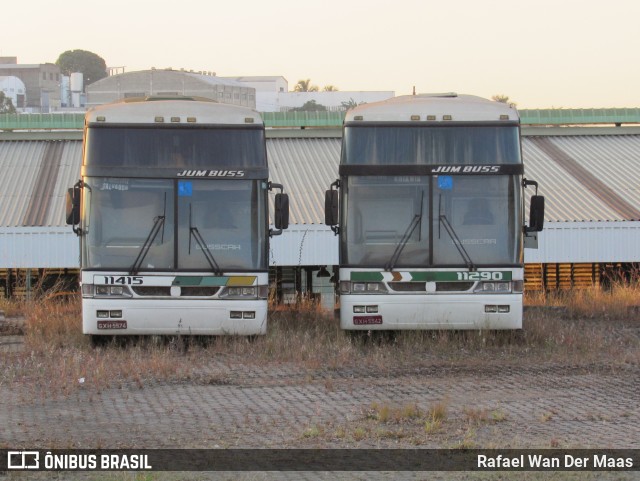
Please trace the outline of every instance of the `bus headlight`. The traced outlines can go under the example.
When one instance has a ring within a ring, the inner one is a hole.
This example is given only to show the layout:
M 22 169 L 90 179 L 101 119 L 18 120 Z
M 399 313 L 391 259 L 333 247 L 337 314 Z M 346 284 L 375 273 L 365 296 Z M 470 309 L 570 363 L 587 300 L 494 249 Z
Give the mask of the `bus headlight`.
M 365 292 L 366 290 L 366 283 L 355 282 L 357 283 L 352 283 L 352 290 L 354 293 L 358 293 Z
M 480 282 L 476 288 L 474 292 L 493 293 L 511 293 L 511 282 L 495 282 Z
M 111 286 L 109 290 L 109 295 L 119 296 L 123 295 L 124 291 L 123 286 Z
M 131 298 L 132 294 L 127 286 L 114 286 L 104 285 L 82 284 L 82 293 L 83 297 L 88 298 L 98 297 L 105 298 Z
M 255 286 L 249 287 L 237 287 L 227 287 L 223 289 L 219 296 L 219 297 L 224 298 L 252 299 L 255 299 L 257 296 L 257 289 Z
M 350 293 L 357 294 L 373 294 L 388 293 L 387 288 L 383 282 L 358 282 L 340 281 L 340 290 L 341 294 L 346 294 Z
M 96 287 L 92 284 L 88 284 L 84 283 L 81 287 L 82 295 L 83 297 L 92 298 L 94 295 L 95 291 L 94 287 Z

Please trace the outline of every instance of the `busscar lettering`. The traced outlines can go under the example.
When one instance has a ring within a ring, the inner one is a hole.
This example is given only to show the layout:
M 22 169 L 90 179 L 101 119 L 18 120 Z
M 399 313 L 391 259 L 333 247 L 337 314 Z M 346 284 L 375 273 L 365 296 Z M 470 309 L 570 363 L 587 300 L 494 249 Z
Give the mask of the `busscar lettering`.
M 246 171 L 240 170 L 183 170 L 175 175 L 178 177 L 244 177 Z
M 242 250 L 242 246 L 239 244 L 207 244 L 207 249 L 212 250 Z M 194 248 L 197 250 L 202 250 L 202 249 L 199 245 Z

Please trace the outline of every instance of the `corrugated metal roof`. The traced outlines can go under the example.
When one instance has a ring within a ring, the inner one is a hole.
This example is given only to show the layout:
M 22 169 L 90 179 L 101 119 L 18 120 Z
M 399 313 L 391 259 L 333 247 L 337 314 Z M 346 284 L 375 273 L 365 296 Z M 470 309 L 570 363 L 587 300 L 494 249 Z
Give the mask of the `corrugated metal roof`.
M 34 187 L 39 169 L 47 146 L 47 142 L 31 141 L 16 141 L 12 142 L 0 142 L 0 226 L 24 226 L 24 220 L 30 201 L 34 194 Z
M 552 149 L 541 147 L 538 137 L 523 137 L 523 153 L 526 176 L 538 181 L 540 185 L 540 192 L 546 196 L 546 208 L 545 217 L 551 221 L 620 221 L 640 220 L 640 135 L 581 135 L 579 136 L 548 136 L 543 139 Z M 566 161 L 572 161 L 582 172 L 576 172 Z
M 52 204 L 49 209 L 49 225 L 66 225 L 66 199 L 67 189 L 73 186 L 79 180 L 82 157 L 82 142 L 78 141 L 69 141 L 64 143 L 64 149 L 53 193 L 51 200 Z
M 12 140 L 0 142 L 0 226 L 25 226 L 29 216 L 33 225 L 64 226 L 65 191 L 80 178 L 81 140 Z M 272 181 L 283 184 L 290 196 L 291 206 L 290 223 L 303 225 L 324 223 L 324 192 L 337 177 L 341 139 L 336 131 L 327 137 L 327 131 L 319 130 L 316 137 L 308 130 L 280 131 L 266 140 Z M 564 168 L 560 162 L 536 144 L 533 137 L 524 136 L 523 149 L 526 177 L 539 181 L 540 191 L 546 198 L 546 220 L 551 222 L 620 221 L 638 220 L 623 216 L 611 201 L 605 202 Z M 640 133 L 631 135 L 613 135 L 545 136 L 546 141 L 569 156 L 583 168 L 603 183 L 634 209 L 640 211 Z M 58 142 L 63 146 L 57 169 L 43 167 L 44 158 L 57 159 L 49 154 L 52 142 Z M 55 186 L 45 198 L 37 198 L 36 185 Z
M 550 221 L 594 221 L 598 220 L 619 221 L 624 220 L 619 214 L 595 197 L 580 183 L 559 166 L 548 154 L 544 152 L 530 139 L 525 137 L 522 142 L 525 171 L 525 177 L 539 182 L 539 193 L 545 196 L 545 220 Z
M 570 152 L 574 158 L 579 158 L 580 164 L 591 173 L 599 178 L 601 182 L 614 191 L 627 202 L 637 208 L 640 204 L 640 185 L 638 181 L 640 169 L 640 136 L 589 136 L 561 137 L 553 138 L 553 142 L 560 148 L 566 152 Z M 604 159 L 606 159 L 606 165 L 602 165 Z
M 286 192 L 290 193 L 290 224 L 324 224 L 324 193 L 331 183 L 338 178 L 338 168 L 341 144 L 341 138 L 273 138 L 267 140 L 267 150 L 270 172 L 270 179 L 274 182 L 283 184 Z

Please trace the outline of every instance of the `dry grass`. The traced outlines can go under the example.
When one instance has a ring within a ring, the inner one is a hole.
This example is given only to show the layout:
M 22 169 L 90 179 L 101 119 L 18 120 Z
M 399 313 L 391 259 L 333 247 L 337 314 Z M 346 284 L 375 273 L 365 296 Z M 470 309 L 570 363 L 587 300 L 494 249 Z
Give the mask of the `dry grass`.
M 376 420 L 381 423 L 394 423 L 398 424 L 408 420 L 419 418 L 423 415 L 415 403 L 408 404 L 401 406 L 393 406 L 386 403 L 381 403 L 373 402 L 367 414 L 367 418 Z
M 479 426 L 489 424 L 494 424 L 502 422 L 506 420 L 506 413 L 500 409 L 495 409 L 491 410 L 485 407 L 467 407 L 463 409 L 463 417 L 466 423 L 472 426 Z
M 2 311 L 6 317 L 13 317 L 22 314 L 24 311 L 24 303 L 16 299 L 10 298 L 0 297 L 0 311 Z
M 69 300 L 43 301 L 25 303 L 22 307 L 26 322 L 24 343 L 25 347 L 22 352 L 0 357 L 0 383 L 12 381 L 31 385 L 37 393 L 43 396 L 67 395 L 79 389 L 101 390 L 113 387 L 121 387 L 123 383 L 133 383 L 143 389 L 145 383 L 159 380 L 185 377 L 191 370 L 190 363 L 176 362 L 185 354 L 172 346 L 144 344 L 120 349 L 116 347 L 104 349 L 92 349 L 87 338 L 81 334 L 81 312 L 79 299 L 74 298 Z
M 65 394 L 88 388 L 99 390 L 131 383 L 143 387 L 147 383 L 159 381 L 187 381 L 203 374 L 201 368 L 210 364 L 211 359 L 232 356 L 247 364 L 291 363 L 312 370 L 364 368 L 383 374 L 406 365 L 416 366 L 440 364 L 476 366 L 519 364 L 523 359 L 581 363 L 601 362 L 610 365 L 640 362 L 640 339 L 621 331 L 620 324 L 638 330 L 638 313 L 629 314 L 629 307 L 640 302 L 640 288 L 635 284 L 615 286 L 613 290 L 594 289 L 554 294 L 527 295 L 527 301 L 565 306 L 572 312 L 571 319 L 558 320 L 553 314 L 540 314 L 526 319 L 523 333 L 491 331 L 406 331 L 387 336 L 353 339 L 340 329 L 333 313 L 322 310 L 315 304 L 307 303 L 271 310 L 267 335 L 252 341 L 242 337 L 220 337 L 203 344 L 193 344 L 180 340 L 168 343 L 151 339 L 122 347 L 91 348 L 88 339 L 81 334 L 80 298 L 42 298 L 26 303 L 2 300 L 0 306 L 9 315 L 22 314 L 26 317 L 25 348 L 22 352 L 0 355 L 0 382 L 25 381 L 51 394 Z M 374 411 L 379 419 L 397 420 L 412 417 L 423 418 L 427 430 L 439 428 L 447 412 L 420 414 L 416 407 L 380 407 Z M 329 392 L 336 389 L 334 378 L 323 378 L 324 386 Z
M 639 313 L 633 311 L 640 306 L 640 278 L 636 278 L 629 282 L 619 282 L 613 281 L 609 289 L 598 285 L 594 285 L 586 289 L 578 289 L 562 291 L 534 291 L 525 293 L 525 305 L 534 306 L 541 306 L 564 307 L 571 318 L 585 318 L 590 319 L 594 318 L 606 320 L 613 319 L 637 319 Z

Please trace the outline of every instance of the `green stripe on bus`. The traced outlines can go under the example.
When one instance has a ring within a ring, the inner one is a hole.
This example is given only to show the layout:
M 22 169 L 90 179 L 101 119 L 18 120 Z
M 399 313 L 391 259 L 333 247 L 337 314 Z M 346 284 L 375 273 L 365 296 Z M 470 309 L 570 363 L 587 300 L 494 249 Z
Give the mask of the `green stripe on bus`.
M 420 271 L 418 272 L 408 272 L 410 277 L 400 275 L 401 282 L 435 282 L 480 281 L 512 281 L 512 271 Z M 384 280 L 384 276 L 382 272 L 376 272 L 367 271 L 363 272 L 351 272 L 350 277 L 351 281 L 362 282 L 379 282 Z M 392 272 L 388 274 L 400 274 L 400 272 Z
M 411 272 L 412 281 L 419 282 L 441 282 L 472 281 L 508 281 L 512 280 L 512 271 L 432 271 L 430 272 Z
M 351 281 L 379 282 L 383 280 L 383 276 L 382 272 L 351 272 Z
M 178 276 L 173 280 L 172 285 L 181 286 L 225 286 L 227 282 L 228 278 L 224 276 L 220 277 L 210 276 Z

